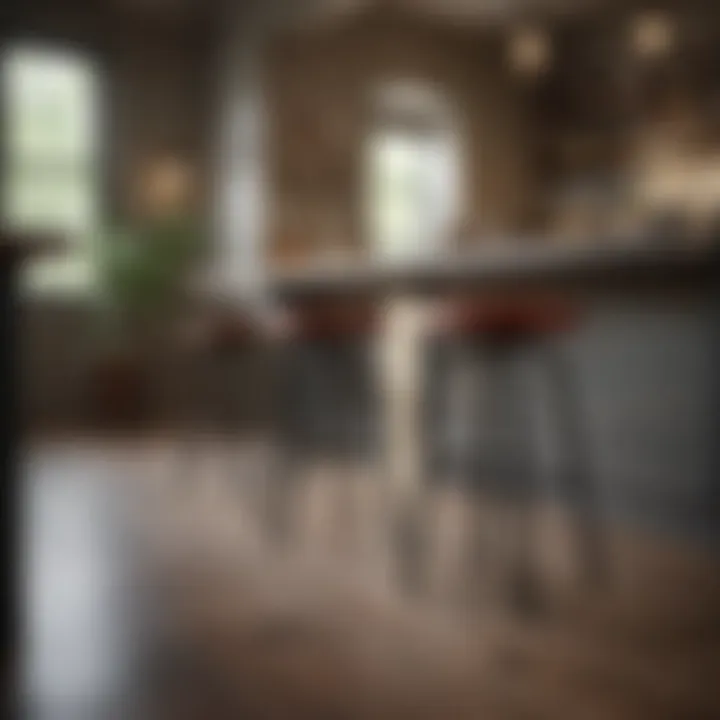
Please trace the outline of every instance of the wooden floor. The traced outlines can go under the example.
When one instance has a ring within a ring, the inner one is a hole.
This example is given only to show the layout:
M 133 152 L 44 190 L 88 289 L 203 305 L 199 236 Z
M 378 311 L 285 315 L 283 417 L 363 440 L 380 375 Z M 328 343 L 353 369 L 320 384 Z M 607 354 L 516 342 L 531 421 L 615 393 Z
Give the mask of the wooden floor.
M 378 474 L 367 468 L 315 467 L 278 495 L 286 504 L 287 529 L 281 544 L 264 521 L 269 504 L 263 481 L 267 458 L 262 448 L 199 443 L 192 453 L 178 442 L 46 443 L 30 452 L 26 469 L 27 635 L 28 717 L 68 720 L 127 718 L 318 718 L 499 718 L 720 718 L 720 584 L 717 564 L 699 550 L 615 527 L 610 542 L 612 575 L 600 588 L 581 588 L 567 518 L 550 508 L 535 509 L 537 566 L 544 592 L 541 611 L 527 619 L 511 613 L 503 594 L 520 524 L 516 512 L 455 491 L 437 491 L 418 508 L 425 533 L 413 544 L 414 552 L 399 552 L 390 529 L 387 494 Z

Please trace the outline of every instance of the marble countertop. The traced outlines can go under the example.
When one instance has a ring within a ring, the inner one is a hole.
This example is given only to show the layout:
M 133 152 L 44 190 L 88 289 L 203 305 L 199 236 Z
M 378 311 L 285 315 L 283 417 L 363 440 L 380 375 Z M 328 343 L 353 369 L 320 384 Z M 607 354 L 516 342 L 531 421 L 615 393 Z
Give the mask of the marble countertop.
M 316 264 L 308 268 L 273 272 L 270 278 L 271 291 L 280 296 L 353 293 L 400 292 L 434 292 L 463 286 L 483 288 L 531 288 L 538 286 L 578 287 L 597 290 L 614 287 L 667 286 L 708 284 L 720 279 L 720 245 L 691 246 L 678 244 L 654 247 L 648 244 L 565 247 L 509 244 L 480 250 L 476 253 L 395 264 Z

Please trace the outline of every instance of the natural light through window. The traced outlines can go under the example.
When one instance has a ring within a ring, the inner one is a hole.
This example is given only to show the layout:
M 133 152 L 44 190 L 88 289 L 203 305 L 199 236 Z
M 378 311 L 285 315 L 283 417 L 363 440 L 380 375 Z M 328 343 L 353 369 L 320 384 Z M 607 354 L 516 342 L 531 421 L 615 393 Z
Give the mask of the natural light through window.
M 67 246 L 60 256 L 39 260 L 29 267 L 24 280 L 31 289 L 72 289 L 87 288 L 92 280 L 91 244 L 99 222 L 99 89 L 95 66 L 87 57 L 67 51 L 38 47 L 19 46 L 5 51 L 2 56 L 3 105 L 6 114 L 3 125 L 6 135 L 4 139 L 5 163 L 3 183 L 3 224 L 22 232 L 51 232 L 61 237 Z
M 368 166 L 366 196 L 368 229 L 374 256 L 381 261 L 404 260 L 433 256 L 445 250 L 458 226 L 461 208 L 462 182 L 460 136 L 456 121 L 444 98 L 423 85 L 394 83 L 383 88 L 377 99 L 376 120 L 369 137 L 367 149 Z

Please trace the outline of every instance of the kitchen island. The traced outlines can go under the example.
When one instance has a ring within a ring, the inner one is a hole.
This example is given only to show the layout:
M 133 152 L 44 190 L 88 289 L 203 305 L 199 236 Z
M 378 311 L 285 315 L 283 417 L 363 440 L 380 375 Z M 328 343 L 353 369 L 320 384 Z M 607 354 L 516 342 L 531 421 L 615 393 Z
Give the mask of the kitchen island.
M 384 267 L 318 267 L 276 273 L 269 282 L 273 299 L 290 304 L 312 298 L 331 301 L 343 298 L 374 299 L 386 305 L 389 319 L 397 307 L 409 317 L 433 305 L 432 301 L 461 291 L 484 297 L 491 296 L 531 298 L 549 293 L 581 308 L 584 322 L 564 343 L 575 362 L 605 516 L 618 521 L 640 525 L 717 547 L 720 535 L 720 253 L 716 246 L 664 246 L 631 245 L 578 248 L 544 247 L 536 244 L 486 250 L 471 256 Z M 551 496 L 554 492 L 552 479 L 559 462 L 558 452 L 547 438 L 539 437 L 537 451 Z M 405 345 L 405 362 L 416 368 L 422 364 L 422 346 L 390 320 L 395 345 Z M 542 419 L 546 400 L 540 391 L 528 398 Z M 416 436 L 413 449 L 389 448 L 396 455 L 418 454 L 421 442 Z M 419 402 L 406 410 L 405 421 L 416 426 Z M 418 460 L 407 462 L 402 467 L 418 469 Z

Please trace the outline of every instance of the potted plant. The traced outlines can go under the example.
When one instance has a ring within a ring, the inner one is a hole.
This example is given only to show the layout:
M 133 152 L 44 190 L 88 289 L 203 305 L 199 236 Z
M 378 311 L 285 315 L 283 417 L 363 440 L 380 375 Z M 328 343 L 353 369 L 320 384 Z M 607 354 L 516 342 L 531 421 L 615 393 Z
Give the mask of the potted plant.
M 162 341 L 163 329 L 182 294 L 188 277 L 198 258 L 200 234 L 195 222 L 181 216 L 170 215 L 145 221 L 107 233 L 98 242 L 95 255 L 99 296 L 98 309 L 98 322 L 102 351 L 95 368 L 92 393 L 96 419 L 104 424 L 123 425 L 138 423 L 147 417 L 150 392 L 149 368 L 154 352 Z

